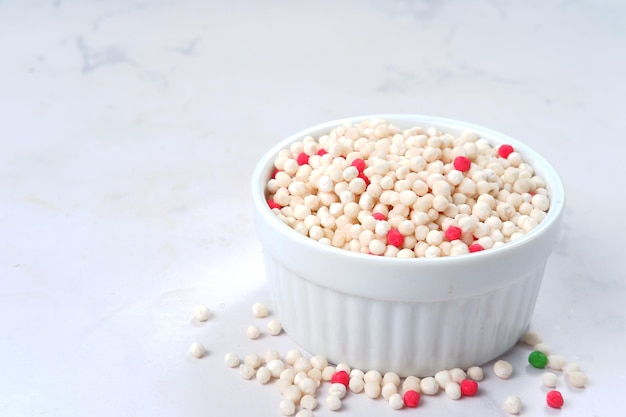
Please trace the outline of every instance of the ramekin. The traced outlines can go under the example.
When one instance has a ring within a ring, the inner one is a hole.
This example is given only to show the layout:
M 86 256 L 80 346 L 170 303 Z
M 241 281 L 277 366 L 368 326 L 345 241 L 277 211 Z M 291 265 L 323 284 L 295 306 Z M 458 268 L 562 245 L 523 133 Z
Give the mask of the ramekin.
M 274 311 L 285 331 L 295 342 L 312 354 L 323 354 L 333 363 L 344 363 L 363 370 L 393 371 L 401 375 L 430 376 L 442 369 L 463 368 L 486 363 L 504 353 L 520 339 L 530 323 L 548 259 L 557 241 L 565 200 L 564 186 L 556 171 L 543 157 L 522 142 L 496 131 L 466 122 L 424 115 L 380 114 L 336 120 L 308 128 L 279 142 L 259 160 L 252 177 L 252 192 L 256 232 L 262 244 L 268 285 Z M 360 254 L 322 244 L 293 230 L 272 213 L 266 202 L 265 186 L 273 171 L 274 159 L 280 150 L 309 135 L 317 137 L 346 122 L 359 122 L 367 119 L 384 119 L 403 129 L 415 126 L 434 127 L 456 135 L 470 129 L 494 145 L 507 143 L 512 145 L 546 182 L 551 204 L 546 217 L 539 225 L 521 238 L 496 248 L 470 254 L 450 257 L 401 259 Z

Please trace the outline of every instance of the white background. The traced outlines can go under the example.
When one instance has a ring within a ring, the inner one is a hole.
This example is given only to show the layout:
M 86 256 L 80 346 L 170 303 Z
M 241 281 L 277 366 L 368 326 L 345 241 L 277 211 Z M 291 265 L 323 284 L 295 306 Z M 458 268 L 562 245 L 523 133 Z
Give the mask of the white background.
M 581 364 L 590 379 L 586 390 L 574 390 L 558 377 L 567 404 L 560 412 L 546 408 L 540 373 L 524 363 L 530 349 L 519 345 L 503 356 L 516 366 L 512 380 L 498 381 L 488 365 L 480 396 L 455 402 L 442 395 L 423 399 L 422 408 L 401 414 L 440 416 L 506 416 L 501 404 L 507 395 L 519 395 L 526 404 L 522 415 L 618 416 L 626 378 L 622 355 L 626 331 L 624 255 L 624 120 L 626 57 L 625 4 L 619 1 L 382 1 L 305 2 L 293 1 L 4 1 L 0 1 L 0 416 L 135 416 L 280 415 L 276 387 L 245 380 L 222 363 L 226 351 L 243 355 L 272 348 L 284 353 L 295 346 L 286 334 L 249 341 L 244 334 L 249 323 L 263 326 L 267 320 L 254 319 L 249 309 L 254 301 L 268 301 L 260 244 L 253 230 L 249 181 L 255 162 L 268 147 L 294 132 L 328 120 L 371 113 L 419 113 L 461 119 L 501 131 L 523 141 L 543 154 L 558 169 L 567 188 L 567 204 L 560 241 L 549 263 L 531 326 L 555 352 Z M 348 395 L 340 416 L 396 415 L 382 400 L 371 400 L 362 395 Z M 215 315 L 203 325 L 191 318 L 195 304 L 207 304 Z M 193 341 L 201 341 L 209 351 L 204 359 L 193 359 L 186 352 Z M 314 413 L 319 416 L 335 415 L 322 404 Z

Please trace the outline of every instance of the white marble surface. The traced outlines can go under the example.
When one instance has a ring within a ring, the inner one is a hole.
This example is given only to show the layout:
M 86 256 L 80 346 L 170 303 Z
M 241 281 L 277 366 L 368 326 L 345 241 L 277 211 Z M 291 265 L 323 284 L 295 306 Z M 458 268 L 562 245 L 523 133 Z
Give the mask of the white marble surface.
M 252 229 L 249 179 L 254 162 L 266 148 L 285 136 L 322 121 L 354 115 L 391 112 L 432 114 L 471 121 L 502 131 L 527 142 L 554 163 L 567 186 L 568 200 L 561 241 L 549 264 L 532 324 L 554 351 L 580 363 L 589 376 L 589 387 L 575 391 L 559 380 L 567 405 L 561 412 L 546 408 L 538 377 L 524 363 L 528 350 L 518 346 L 504 356 L 516 366 L 515 378 L 503 383 L 490 374 L 479 397 L 453 402 L 442 395 L 424 400 L 420 415 L 506 416 L 500 405 L 507 395 L 521 395 L 526 405 L 522 415 L 618 416 L 626 374 L 621 352 L 626 341 L 625 280 L 620 244 L 626 224 L 614 211 L 624 206 L 623 127 L 626 92 L 625 4 L 619 1 L 363 1 L 136 1 L 0 0 L 0 323 L 0 416 L 280 415 L 276 388 L 246 381 L 223 365 L 223 354 L 232 350 L 242 355 L 272 347 L 283 352 L 295 346 L 287 336 L 246 340 L 245 326 L 258 321 L 249 314 L 253 301 L 268 301 L 260 246 Z M 382 416 L 395 414 L 384 402 L 351 395 L 341 416 Z M 191 319 L 193 305 L 207 304 L 215 316 L 202 326 Z M 210 353 L 201 360 L 190 358 L 186 351 L 193 341 L 203 341 Z M 316 416 L 334 415 L 322 405 Z

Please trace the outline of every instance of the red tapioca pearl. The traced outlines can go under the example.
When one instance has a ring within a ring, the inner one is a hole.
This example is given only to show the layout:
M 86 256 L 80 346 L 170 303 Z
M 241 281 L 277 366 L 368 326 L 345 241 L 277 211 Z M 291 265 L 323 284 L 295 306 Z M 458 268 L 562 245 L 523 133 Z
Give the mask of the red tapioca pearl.
M 347 387 L 349 386 L 349 382 L 350 378 L 348 373 L 347 372 L 342 370 L 334 373 L 331 378 L 331 383 L 339 383 Z
M 514 150 L 514 149 L 511 145 L 507 144 L 502 144 L 498 149 L 498 153 L 500 157 L 504 158 L 508 158 L 508 157 Z
M 477 243 L 473 243 L 473 244 L 469 246 L 469 252 L 472 253 L 482 251 L 484 250 L 483 246 Z
M 463 396 L 473 396 L 477 393 L 478 387 L 478 383 L 475 381 L 468 379 L 463 379 L 460 384 L 461 392 Z
M 377 220 L 386 220 L 386 216 L 382 213 L 380 213 L 376 212 L 378 213 L 373 213 L 372 216 Z
M 360 158 L 357 158 L 353 160 L 351 164 L 352 166 L 356 167 L 359 173 L 363 173 L 366 167 L 366 164 L 364 160 Z
M 299 165 L 303 165 L 308 164 L 309 159 L 309 155 L 303 152 L 302 152 L 297 156 L 296 160 L 298 164 Z
M 563 406 L 564 402 L 562 395 L 559 391 L 555 390 L 552 390 L 547 393 L 546 398 L 547 405 L 552 408 L 560 408 Z
M 322 156 L 328 153 L 325 149 L 321 148 L 320 148 L 317 153 L 320 156 Z
M 401 248 L 403 244 L 404 240 L 404 237 L 397 229 L 391 228 L 387 234 L 387 243 L 396 247 Z
M 272 199 L 268 199 L 267 202 L 267 203 L 271 210 L 272 209 L 277 208 L 277 209 L 281 209 L 282 207 L 281 205 L 277 203 Z
M 470 169 L 471 165 L 471 160 L 468 158 L 464 156 L 458 156 L 453 160 L 453 165 L 455 169 L 462 172 L 466 172 Z
M 413 390 L 408 390 L 404 393 L 403 397 L 404 403 L 406 407 L 413 408 L 417 407 L 419 403 L 420 399 L 420 395 L 417 391 Z
M 462 229 L 456 226 L 449 226 L 444 233 L 446 239 L 450 241 L 457 240 L 461 238 L 462 236 Z

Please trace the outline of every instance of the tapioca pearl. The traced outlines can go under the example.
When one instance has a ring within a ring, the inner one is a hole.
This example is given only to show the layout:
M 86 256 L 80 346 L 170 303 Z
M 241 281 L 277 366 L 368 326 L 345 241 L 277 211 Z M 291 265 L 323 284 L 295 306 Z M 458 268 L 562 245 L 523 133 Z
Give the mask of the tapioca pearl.
M 378 221 L 375 227 L 374 233 L 379 237 L 386 236 L 391 228 L 391 226 L 388 221 L 384 220 L 380 220 L 382 221 Z
M 464 178 L 460 184 L 458 184 L 456 188 L 457 192 L 464 194 L 468 196 L 472 196 L 476 194 L 476 183 L 470 179 L 468 178 Z
M 301 397 L 299 406 L 304 410 L 314 410 L 318 405 L 318 401 L 315 397 L 314 395 L 306 394 Z
M 283 168 L 284 173 L 285 173 L 292 177 L 295 175 L 300 165 L 298 163 L 295 159 L 286 159 L 284 163 Z
M 295 225 L 292 226 L 293 229 L 297 232 L 303 235 L 308 236 L 309 231 L 302 221 L 297 221 Z
M 461 390 L 460 384 L 456 382 L 453 381 L 446 385 L 445 389 L 444 389 L 446 394 L 449 398 L 453 400 L 457 400 L 461 398 L 462 395 Z
M 382 385 L 381 392 L 381 394 L 384 399 L 388 401 L 391 396 L 391 395 L 399 393 L 398 392 L 398 387 L 393 383 L 389 382 Z
M 551 351 L 551 347 L 543 343 L 538 343 L 533 346 L 533 350 L 536 351 L 540 352 L 547 356 L 550 355 Z
M 330 192 L 334 190 L 334 182 L 330 177 L 326 175 L 323 175 L 319 177 L 319 178 L 317 185 L 318 190 L 322 192 Z
M 520 217 L 520 221 L 518 222 L 518 226 L 524 233 L 528 233 L 529 232 L 536 227 L 537 227 L 538 223 L 536 219 L 532 218 L 532 217 L 524 215 Z
M 376 237 L 374 231 L 370 230 L 363 230 L 359 236 L 358 240 L 362 246 L 368 246 Z
M 533 185 L 534 185 L 530 179 L 526 178 L 518 178 L 513 184 L 513 191 L 520 194 L 525 193 L 529 193 L 527 192 L 533 191 Z
M 400 249 L 397 254 L 396 257 L 401 258 L 415 258 L 416 256 L 414 250 L 410 248 L 402 248 L 404 249 Z
M 465 205 L 468 199 L 468 198 L 465 194 L 456 192 L 452 194 L 452 201 L 457 207 L 460 213 L 462 210 L 461 205 Z
M 432 162 L 440 158 L 442 153 L 441 149 L 427 146 L 422 152 L 422 156 L 427 163 Z
M 558 382 L 558 378 L 557 375 L 551 372 L 545 372 L 542 377 L 542 383 L 547 387 L 551 388 L 555 388 L 556 387 Z
M 261 366 L 256 372 L 256 380 L 261 384 L 265 384 L 269 382 L 272 377 L 270 370 L 263 366 Z
M 442 176 L 442 179 L 434 180 L 431 186 L 433 195 L 438 196 L 451 197 L 451 187 L 449 183 Z
M 369 252 L 375 255 L 380 255 L 384 254 L 387 248 L 387 246 L 382 240 L 378 239 L 373 239 L 368 245 Z
M 394 205 L 399 203 L 400 201 L 400 195 L 398 192 L 391 190 L 384 190 L 381 194 L 380 198 L 379 199 L 380 203 L 389 206 L 394 206 Z
M 434 377 L 426 377 L 420 380 L 420 392 L 425 395 L 432 395 L 430 396 L 437 394 L 439 391 L 440 387 L 438 383 L 435 379 Z
M 502 221 L 499 217 L 492 215 L 491 216 L 486 219 L 485 219 L 484 223 L 488 228 L 489 231 L 500 230 L 502 227 L 503 222 Z
M 462 146 L 468 158 L 473 160 L 477 157 L 478 153 L 478 149 L 475 143 L 473 142 L 467 142 L 462 145 Z
M 291 197 L 287 188 L 281 187 L 274 193 L 273 200 L 278 204 L 283 207 L 288 206 L 290 201 Z
M 438 212 L 443 212 L 449 207 L 450 203 L 448 199 L 450 197 L 447 197 L 443 195 L 436 195 L 433 200 L 432 203 L 432 208 L 433 208 Z
M 441 389 L 445 389 L 446 385 L 450 382 L 452 381 L 451 376 L 449 370 L 441 370 L 437 372 L 436 372 L 434 376 L 435 381 L 436 381 Z
M 321 192 L 317 194 L 320 199 L 320 203 L 325 206 L 330 206 L 332 203 L 340 201 L 337 195 L 333 192 Z
M 347 234 L 349 238 L 353 239 L 358 240 L 359 235 L 363 232 L 364 229 L 363 229 L 362 225 L 358 224 L 353 224 L 349 226 L 349 230 Z
M 427 235 L 426 238 L 426 242 L 430 245 L 438 246 L 439 245 L 443 242 L 444 238 L 444 234 L 442 231 L 438 230 L 430 230 Z
M 469 368 L 468 367 L 467 374 L 468 378 L 478 382 L 482 381 L 484 378 L 484 372 L 482 368 L 478 366 L 473 366 Z
M 476 192 L 479 194 L 485 194 L 489 193 L 492 189 L 492 187 L 490 183 L 484 180 L 483 180 L 476 182 Z
M 491 236 L 481 236 L 474 242 L 476 243 L 485 249 L 489 249 L 493 248 L 494 242 Z
M 446 176 L 446 180 L 450 185 L 455 186 L 456 186 L 460 185 L 465 177 L 461 171 L 454 169 L 449 172 L 448 172 Z
M 544 179 L 541 177 L 536 175 L 531 178 L 533 182 L 536 186 L 535 193 L 540 194 L 548 195 L 546 188 L 546 184 Z
M 300 205 L 304 205 L 304 201 L 303 197 L 294 195 L 292 195 L 289 202 L 289 206 L 295 209 L 296 207 Z
M 482 221 L 486 220 L 491 214 L 492 211 L 488 204 L 487 204 L 483 202 L 477 202 L 472 208 L 472 214 Z
M 563 356 L 559 355 L 554 355 L 554 354 L 548 356 L 548 360 L 547 367 L 548 367 L 554 370 L 561 371 L 566 366 L 567 362 L 565 358 Z
M 549 209 L 549 204 L 550 206 L 549 200 L 547 196 L 542 194 L 534 194 L 531 199 L 531 203 L 533 207 L 545 212 Z
M 361 195 L 366 191 L 367 187 L 366 181 L 362 178 L 358 177 L 353 179 L 349 182 L 348 189 L 349 191 L 355 195 Z
M 444 172 L 444 168 L 445 164 L 440 160 L 434 160 L 436 161 L 429 162 L 426 167 L 426 171 L 429 175 L 438 175 L 444 177 L 445 177 Z
M 504 243 L 506 240 L 506 238 L 501 231 L 502 230 L 493 230 L 489 235 L 489 237 L 493 243 L 491 247 L 495 247 L 497 243 Z
M 511 192 L 513 193 L 510 193 L 506 200 L 506 202 L 510 204 L 516 209 L 523 203 L 522 195 L 516 192 Z
M 329 154 L 336 158 L 347 155 L 348 152 L 349 154 L 349 149 L 343 144 L 339 142 L 330 143 L 328 147 L 327 145 L 327 150 Z
M 578 370 L 576 371 L 570 371 L 566 373 L 566 378 L 570 385 L 575 388 L 583 388 L 587 386 L 588 380 L 587 375 L 583 372 Z
M 494 374 L 498 377 L 502 379 L 509 379 L 513 373 L 513 369 L 512 365 L 508 362 L 504 360 L 499 360 L 494 363 L 493 368 Z
M 410 220 L 405 219 L 405 220 L 400 221 L 397 227 L 397 230 L 404 236 L 411 236 L 413 235 L 415 231 L 416 225 Z
M 515 232 L 509 237 L 509 241 L 513 241 L 523 237 L 524 235 L 524 233 L 520 232 Z
M 320 201 L 318 196 L 316 195 L 308 195 L 304 197 L 303 201 L 306 206 L 312 211 L 316 211 L 319 210 L 320 206 Z
M 308 182 L 313 169 L 309 164 L 305 164 L 307 165 L 301 165 L 296 172 L 293 179 L 297 181 L 300 181 L 306 183 Z
M 516 396 L 509 396 L 504 400 L 503 407 L 505 411 L 511 414 L 516 415 L 520 414 L 521 411 L 523 406 L 520 397 Z
M 327 229 L 331 229 L 335 227 L 336 222 L 336 218 L 329 214 L 325 214 L 327 215 L 320 216 L 320 225 L 325 228 Z
M 457 256 L 467 254 L 469 253 L 468 245 L 461 241 L 454 241 L 456 242 L 451 242 L 451 245 L 449 253 L 450 256 Z
M 428 184 L 424 181 L 420 179 L 416 179 L 412 184 L 411 189 L 418 197 L 421 197 L 427 194 L 428 194 L 429 190 Z
M 277 156 L 274 160 L 274 168 L 279 171 L 283 171 L 285 161 L 290 158 L 290 154 L 289 150 L 281 150 Z
M 414 210 L 427 213 L 430 208 L 432 207 L 432 203 L 435 197 L 433 194 L 429 193 L 423 196 L 419 197 L 415 202 L 412 207 L 413 209 Z
M 303 204 L 300 204 L 294 207 L 294 217 L 298 220 L 303 220 L 309 216 L 311 216 L 311 211 L 307 206 Z
M 343 209 L 344 215 L 351 219 L 356 219 L 361 209 L 357 203 L 355 202 L 350 202 L 345 205 Z
M 276 179 L 271 179 L 267 181 L 266 190 L 271 194 L 273 194 L 281 187 Z
M 283 379 L 289 382 L 289 385 L 292 385 L 294 379 L 296 375 L 296 371 L 293 370 L 293 368 L 285 368 L 283 370 L 278 377 L 278 379 Z
M 341 203 L 345 205 L 345 204 L 356 201 L 356 197 L 355 194 L 350 191 L 351 190 L 346 189 L 339 194 L 339 199 Z
M 460 227 L 463 233 L 471 233 L 475 229 L 476 225 L 479 221 L 478 217 L 477 216 L 472 214 L 472 215 L 461 217 L 457 217 L 458 228 L 459 227 Z
M 442 250 L 437 246 L 429 246 L 424 252 L 424 257 L 428 258 L 432 258 L 441 257 L 442 255 Z
M 257 339 L 260 335 L 260 329 L 257 327 L 259 326 L 251 325 L 247 327 L 246 334 L 249 339 Z
M 282 395 L 285 400 L 289 400 L 294 402 L 295 404 L 299 404 L 300 400 L 302 397 L 302 393 L 298 386 L 296 384 L 288 386 L 283 390 Z
M 342 175 L 342 179 L 347 182 L 349 182 L 354 179 L 358 177 L 359 172 L 357 168 L 353 166 L 348 166 L 343 170 Z
M 244 363 L 245 364 L 240 364 L 239 368 L 239 372 L 242 378 L 246 379 L 250 379 L 253 378 L 256 372 L 252 367 Z
M 428 216 L 427 213 L 420 211 L 415 210 L 410 213 L 410 220 L 417 226 L 425 225 L 430 221 Z
M 450 374 L 451 380 L 455 382 L 460 384 L 463 380 L 467 378 L 467 372 L 460 368 L 454 368 L 450 370 Z
M 193 357 L 197 358 L 201 358 L 205 356 L 206 352 L 206 350 L 204 346 L 199 342 L 195 342 L 189 347 L 189 352 Z
M 420 391 L 420 378 L 415 376 L 407 376 L 402 382 L 401 391 L 403 394 L 407 391 L 411 390 L 416 392 L 419 393 Z
M 483 222 L 477 222 L 475 225 L 474 229 L 472 231 L 473 237 L 478 238 L 480 238 L 489 235 L 490 231 L 488 226 Z
M 519 167 L 522 162 L 523 162 L 523 158 L 519 152 L 514 151 L 509 154 L 507 158 L 506 158 L 511 165 L 511 166 L 515 167 Z
M 537 221 L 537 223 L 541 223 L 545 218 L 547 216 L 547 212 L 540 210 L 536 208 L 533 208 L 533 209 L 529 215 L 529 216 Z
M 261 357 L 257 354 L 256 353 L 252 353 L 247 355 L 244 357 L 244 364 L 248 365 L 254 369 L 256 369 L 261 366 L 263 362 Z
M 394 180 L 395 179 L 390 176 L 386 176 L 382 177 L 379 184 L 383 191 L 386 190 L 393 190 L 394 186 Z M 382 195 L 382 190 L 381 193 Z

